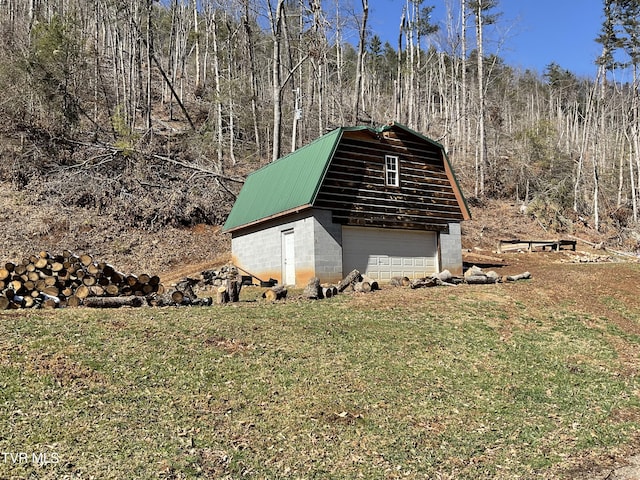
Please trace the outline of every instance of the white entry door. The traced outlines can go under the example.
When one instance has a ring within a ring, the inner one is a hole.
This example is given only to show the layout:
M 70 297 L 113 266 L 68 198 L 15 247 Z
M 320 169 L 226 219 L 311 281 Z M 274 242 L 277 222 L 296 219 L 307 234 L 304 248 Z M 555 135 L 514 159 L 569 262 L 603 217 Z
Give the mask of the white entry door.
M 282 231 L 282 281 L 283 285 L 295 285 L 296 280 L 295 275 L 295 253 L 294 230 Z

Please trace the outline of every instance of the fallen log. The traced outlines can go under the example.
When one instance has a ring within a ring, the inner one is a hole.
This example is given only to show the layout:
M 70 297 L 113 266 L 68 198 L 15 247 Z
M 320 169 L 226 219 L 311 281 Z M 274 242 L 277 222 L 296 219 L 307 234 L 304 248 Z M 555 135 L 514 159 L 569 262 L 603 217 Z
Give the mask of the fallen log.
M 109 308 L 132 307 L 139 307 L 143 305 L 144 301 L 144 297 L 134 296 L 130 296 L 126 297 L 87 297 L 83 302 L 84 306 L 92 308 Z
M 437 278 L 442 282 L 446 283 L 450 283 L 453 279 L 453 277 L 450 271 L 446 269 L 434 275 Z
M 270 289 L 263 292 L 262 297 L 269 301 L 274 301 L 278 300 L 285 299 L 287 295 L 287 289 L 283 286 L 275 286 Z
M 304 290 L 303 289 L 303 294 L 306 298 L 311 299 L 317 299 L 322 298 L 323 294 L 320 285 L 320 280 L 316 277 L 312 277 L 307 284 Z
M 481 275 L 485 275 L 482 269 L 478 267 L 475 264 L 464 272 L 464 276 L 465 280 L 469 277 L 477 276 Z
M 493 284 L 497 283 L 498 279 L 494 277 L 485 275 L 472 275 L 465 277 L 466 284 Z
M 410 287 L 411 289 L 422 288 L 426 288 L 435 286 L 439 284 L 438 279 L 435 277 L 426 277 L 428 278 L 417 279 L 412 282 L 411 281 Z
M 485 272 L 480 268 L 474 265 L 467 270 L 464 274 L 464 282 L 468 284 L 492 284 L 501 282 L 501 277 L 494 271 Z
M 213 298 L 211 297 L 205 297 L 203 298 L 197 298 L 192 300 L 191 303 L 192 306 L 211 306 L 213 303 Z
M 324 292 L 330 292 L 330 296 L 337 296 L 339 292 L 336 286 L 331 284 L 322 284 L 321 287 L 324 295 Z
M 360 280 L 361 276 L 359 271 L 357 269 L 353 269 L 343 280 L 341 280 L 337 286 L 338 292 L 342 292 L 355 283 Z
M 390 279 L 389 285 L 394 287 L 407 286 L 411 284 L 410 278 L 406 277 L 395 276 Z
M 500 283 L 502 279 L 503 278 L 494 271 L 490 271 L 485 274 L 488 278 L 491 278 L 495 281 L 492 283 Z
M 531 273 L 527 271 L 521 274 L 515 275 L 506 276 L 506 281 L 512 282 L 524 279 L 530 279 L 531 277 Z
M 371 287 L 371 291 L 380 290 L 380 289 L 379 285 L 377 281 L 365 275 L 362 276 L 362 281 L 365 282 L 369 283 L 370 287 Z
M 356 282 L 353 286 L 354 291 L 360 293 L 368 293 L 372 291 L 372 288 L 370 283 L 365 281 L 359 281 L 361 282 Z

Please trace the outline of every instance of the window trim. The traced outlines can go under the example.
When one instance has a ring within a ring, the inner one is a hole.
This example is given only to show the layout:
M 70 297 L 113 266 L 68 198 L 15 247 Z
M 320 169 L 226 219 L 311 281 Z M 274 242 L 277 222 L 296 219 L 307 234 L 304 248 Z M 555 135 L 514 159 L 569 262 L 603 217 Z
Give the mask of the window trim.
M 400 172 L 399 171 L 399 157 L 395 155 L 385 155 L 385 166 L 384 170 L 385 178 L 385 186 L 399 187 Z M 395 168 L 390 168 L 389 161 L 393 159 Z M 390 174 L 394 174 L 393 181 L 390 181 Z

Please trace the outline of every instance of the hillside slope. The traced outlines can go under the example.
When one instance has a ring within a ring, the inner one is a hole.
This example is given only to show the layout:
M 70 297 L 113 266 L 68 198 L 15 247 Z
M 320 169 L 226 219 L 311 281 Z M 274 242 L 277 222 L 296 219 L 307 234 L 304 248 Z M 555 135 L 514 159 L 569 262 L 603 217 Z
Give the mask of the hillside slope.
M 72 206 L 63 207 L 36 201 L 26 193 L 17 191 L 8 183 L 0 183 L 0 261 L 17 261 L 43 250 L 55 253 L 66 249 L 78 253 L 89 253 L 97 260 L 110 263 L 125 272 L 144 272 L 162 275 L 165 280 L 175 280 L 230 261 L 230 236 L 222 233 L 220 225 L 208 225 L 201 223 L 187 227 L 165 226 L 152 229 L 127 226 L 112 215 L 101 213 L 95 208 Z M 616 232 L 610 227 L 602 234 L 581 223 L 566 232 L 556 232 L 544 227 L 535 216 L 522 212 L 518 205 L 504 201 L 490 200 L 471 206 L 473 219 L 463 223 L 463 249 L 488 253 L 495 249 L 498 238 L 547 239 L 562 238 L 572 235 L 592 243 L 608 242 L 612 248 L 630 251 L 625 245 L 616 245 L 610 238 L 616 238 Z M 589 249 L 588 244 L 578 244 Z

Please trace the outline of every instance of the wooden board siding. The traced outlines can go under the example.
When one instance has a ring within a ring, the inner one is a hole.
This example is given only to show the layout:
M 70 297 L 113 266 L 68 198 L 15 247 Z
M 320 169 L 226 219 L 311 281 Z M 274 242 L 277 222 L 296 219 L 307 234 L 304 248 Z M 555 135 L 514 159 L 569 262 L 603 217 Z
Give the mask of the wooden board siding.
M 397 228 L 417 230 L 446 230 L 449 223 L 463 221 L 463 215 L 445 168 L 441 150 L 435 145 L 421 140 L 402 131 L 386 131 L 379 135 L 345 132 L 334 155 L 314 205 L 319 208 L 332 210 L 334 222 L 346 225 Z M 398 156 L 400 183 L 398 187 L 385 185 L 385 155 Z

